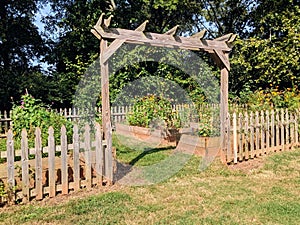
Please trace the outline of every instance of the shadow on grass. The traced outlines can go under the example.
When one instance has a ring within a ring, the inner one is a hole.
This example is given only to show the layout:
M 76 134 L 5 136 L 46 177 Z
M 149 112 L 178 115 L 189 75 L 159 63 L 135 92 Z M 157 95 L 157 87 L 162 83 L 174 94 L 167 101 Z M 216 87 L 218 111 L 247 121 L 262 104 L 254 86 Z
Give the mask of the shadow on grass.
M 174 149 L 173 145 L 168 147 L 164 147 L 158 148 L 151 149 L 153 148 L 146 149 L 140 154 L 129 162 L 129 165 L 133 166 L 140 160 L 146 156 L 151 154 L 164 151 Z
M 115 172 L 114 177 L 114 181 L 116 181 L 120 180 L 132 171 L 133 166 L 135 165 L 141 160 L 145 157 L 155 153 L 166 151 L 174 149 L 174 147 L 172 146 L 167 146 L 169 147 L 153 148 L 146 149 L 134 158 L 128 163 L 124 163 L 117 161 L 117 169 Z M 158 163 L 161 159 L 158 158 L 153 160 L 153 164 Z

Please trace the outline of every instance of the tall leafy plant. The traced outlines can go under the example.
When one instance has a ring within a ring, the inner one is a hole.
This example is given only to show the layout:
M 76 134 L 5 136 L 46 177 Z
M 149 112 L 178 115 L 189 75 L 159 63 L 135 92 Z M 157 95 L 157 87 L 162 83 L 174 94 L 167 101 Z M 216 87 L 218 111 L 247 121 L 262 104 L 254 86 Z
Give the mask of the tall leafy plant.
M 72 132 L 72 126 L 71 122 L 64 117 L 55 112 L 50 109 L 45 107 L 41 102 L 30 95 L 26 94 L 22 96 L 21 104 L 13 104 L 12 114 L 12 118 L 14 135 L 17 140 L 21 140 L 21 134 L 23 127 L 27 130 L 29 142 L 31 145 L 34 141 L 35 133 L 35 127 L 40 127 L 42 132 L 42 137 L 43 145 L 45 146 L 47 142 L 48 133 L 48 129 L 51 125 L 54 129 L 54 134 L 56 143 L 60 143 L 60 130 L 62 125 L 66 126 L 68 133 L 68 140 L 71 140 Z

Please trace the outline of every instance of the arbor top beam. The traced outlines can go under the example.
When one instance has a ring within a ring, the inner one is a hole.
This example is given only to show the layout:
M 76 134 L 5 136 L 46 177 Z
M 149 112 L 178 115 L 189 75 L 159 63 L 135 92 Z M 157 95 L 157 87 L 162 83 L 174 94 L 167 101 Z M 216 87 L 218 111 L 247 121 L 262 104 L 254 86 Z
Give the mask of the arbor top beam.
M 177 26 L 172 29 L 164 34 L 155 33 L 149 32 L 144 32 L 147 21 L 146 21 L 141 25 L 142 29 L 131 30 L 118 28 L 109 28 L 111 17 L 107 19 L 103 19 L 103 13 L 99 19 L 97 23 L 92 30 L 93 34 L 99 39 L 118 40 L 122 40 L 126 43 L 140 44 L 161 47 L 175 48 L 193 50 L 202 50 L 212 52 L 216 50 L 226 52 L 230 52 L 232 48 L 230 42 L 233 42 L 235 38 L 235 34 L 229 34 L 213 40 L 203 40 L 204 31 L 199 32 L 199 35 L 194 35 L 190 37 L 174 36 Z

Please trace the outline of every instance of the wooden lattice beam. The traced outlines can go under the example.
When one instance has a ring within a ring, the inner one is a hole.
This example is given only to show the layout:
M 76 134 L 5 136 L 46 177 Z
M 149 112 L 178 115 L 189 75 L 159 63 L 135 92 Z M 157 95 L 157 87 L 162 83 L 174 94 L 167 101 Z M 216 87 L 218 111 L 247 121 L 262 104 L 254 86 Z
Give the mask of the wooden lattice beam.
M 102 38 L 107 39 L 113 40 L 118 39 L 122 40 L 127 43 L 142 44 L 146 44 L 151 46 L 164 47 L 185 49 L 192 50 L 200 50 L 209 51 L 218 50 L 226 52 L 231 52 L 231 47 L 225 42 L 223 38 L 212 40 L 204 40 L 202 39 L 205 33 L 205 30 L 191 37 L 174 36 L 177 30 L 178 25 L 174 27 L 170 30 L 164 34 L 161 34 L 149 32 L 144 32 L 146 24 L 144 23 L 141 29 L 132 30 L 117 28 L 108 28 L 105 23 L 105 20 L 103 20 L 103 16 L 102 14 L 97 23 L 93 28 L 93 32 L 98 39 Z M 233 35 L 231 34 L 227 37 L 226 42 Z

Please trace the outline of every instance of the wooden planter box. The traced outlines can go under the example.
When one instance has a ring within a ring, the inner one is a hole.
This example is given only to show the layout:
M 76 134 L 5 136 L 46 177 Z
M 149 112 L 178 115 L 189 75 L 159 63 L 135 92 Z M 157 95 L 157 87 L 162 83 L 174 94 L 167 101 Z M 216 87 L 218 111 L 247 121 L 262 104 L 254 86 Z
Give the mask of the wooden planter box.
M 145 142 L 156 142 L 161 141 L 174 142 L 179 139 L 178 138 L 179 134 L 177 129 L 171 129 L 166 132 L 162 130 L 157 129 L 153 129 L 135 126 L 132 126 L 124 124 L 118 124 L 117 122 L 116 127 L 116 134 L 138 139 Z
M 221 143 L 221 138 L 219 137 L 202 137 L 191 135 L 186 134 L 182 134 L 176 149 L 183 152 L 194 154 L 202 156 L 219 156 L 220 145 Z

